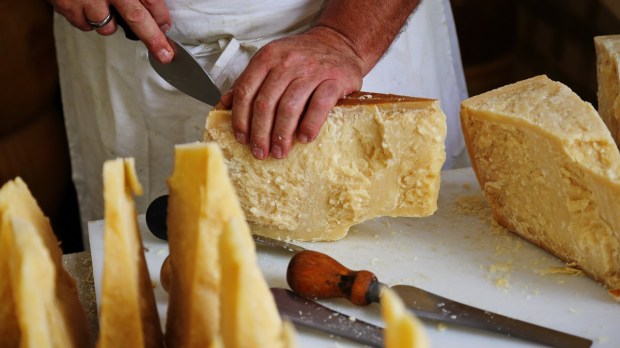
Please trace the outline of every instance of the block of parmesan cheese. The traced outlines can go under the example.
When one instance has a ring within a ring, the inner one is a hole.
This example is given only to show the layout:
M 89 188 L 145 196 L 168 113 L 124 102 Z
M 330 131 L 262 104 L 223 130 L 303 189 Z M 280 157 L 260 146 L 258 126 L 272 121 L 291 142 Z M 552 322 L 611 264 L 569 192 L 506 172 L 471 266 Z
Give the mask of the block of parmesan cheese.
M 103 168 L 104 210 L 105 217 L 104 234 L 104 260 L 102 282 L 102 297 L 100 311 L 98 348 L 113 347 L 163 347 L 163 338 L 152 285 L 146 264 L 142 242 L 138 227 L 133 194 L 142 194 L 142 189 L 135 172 L 133 158 L 106 161 Z
M 225 347 L 284 347 L 287 335 L 279 316 L 272 296 L 256 264 L 255 252 L 248 225 L 232 184 L 219 146 L 214 143 L 194 143 L 176 146 L 174 171 L 168 182 L 170 192 L 167 220 L 170 251 L 169 260 L 169 300 L 166 337 L 167 347 L 206 347 L 221 340 Z
M 313 241 L 336 240 L 345 236 L 351 226 L 379 216 L 428 216 L 436 211 L 441 168 L 445 160 L 446 121 L 438 101 L 434 100 L 359 92 L 342 99 L 333 109 L 315 141 L 309 144 L 296 144 L 286 159 L 269 159 L 260 161 L 253 158 L 249 147 L 238 143 L 233 136 L 230 110 L 212 109 L 207 118 L 205 140 L 219 142 L 226 158 L 231 178 L 253 232 L 267 237 Z
M 592 106 L 582 100 L 565 85 L 551 80 L 542 75 L 513 84 L 465 100 L 461 107 L 462 126 L 469 154 L 478 180 L 498 222 L 512 231 L 556 255 L 568 263 L 573 264 L 611 289 L 620 288 L 620 154 L 607 128 Z
M 0 347 L 87 347 L 91 345 L 88 321 L 79 301 L 75 280 L 62 268 L 62 252 L 48 220 L 40 209 L 24 182 L 19 178 L 6 183 L 0 190 Z
M 598 110 L 602 118 L 612 134 L 618 147 L 620 147 L 620 35 L 610 35 L 608 36 L 599 36 L 594 38 L 597 60 L 598 100 Z
M 429 340 L 422 324 L 406 307 L 396 292 L 386 286 L 381 292 L 381 309 L 382 317 L 385 323 L 385 348 L 425 348 L 430 347 Z

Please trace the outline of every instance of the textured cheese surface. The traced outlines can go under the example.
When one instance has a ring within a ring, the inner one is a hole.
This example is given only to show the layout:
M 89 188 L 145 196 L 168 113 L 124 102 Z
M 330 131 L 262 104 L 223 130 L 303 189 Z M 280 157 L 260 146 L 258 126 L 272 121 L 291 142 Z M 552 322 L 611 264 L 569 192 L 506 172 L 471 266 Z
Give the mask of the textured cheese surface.
M 219 146 L 214 143 L 194 143 L 176 146 L 174 171 L 168 182 L 170 192 L 168 208 L 168 237 L 170 249 L 170 273 L 169 300 L 166 339 L 168 347 L 207 347 L 220 337 L 226 347 L 281 347 L 281 322 L 271 295 L 255 263 L 255 252 L 248 225 L 233 187 Z M 220 241 L 223 232 L 232 228 L 233 235 Z M 225 268 L 231 274 L 222 274 L 221 267 Z M 231 221 L 237 221 L 234 227 L 230 226 Z M 253 323 L 246 322 L 250 316 Z
M 611 132 L 617 145 L 620 147 L 620 35 L 611 35 L 609 36 L 600 36 L 594 38 L 597 60 L 598 99 L 599 111 L 600 115 Z
M 512 231 L 553 253 L 567 262 L 574 263 L 585 272 L 611 288 L 620 288 L 620 154 L 606 126 L 591 105 L 583 101 L 567 87 L 544 76 L 539 76 L 488 92 L 464 101 L 461 110 L 462 126 L 470 157 L 479 182 L 498 222 Z
M 142 194 L 142 189 L 136 177 L 133 159 L 118 159 L 104 162 L 103 175 L 105 219 L 104 232 L 104 255 L 102 295 L 99 323 L 100 329 L 97 347 L 163 347 L 163 338 L 152 286 L 146 263 L 140 234 L 137 223 L 133 194 Z
M 415 317 L 405 308 L 404 304 L 397 294 L 392 289 L 385 287 L 381 293 L 381 311 L 383 319 L 385 323 L 385 348 L 425 348 L 430 346 L 428 338 L 423 326 L 419 320 Z
M 19 178 L 8 182 L 0 189 L 0 272 L 0 338 L 2 347 L 87 347 L 91 344 L 89 327 L 86 316 L 79 301 L 75 282 L 62 267 L 62 252 L 48 220 L 42 212 L 23 181 Z
M 221 328 L 222 340 L 226 348 L 257 347 L 272 348 L 287 347 L 281 320 L 274 300 L 270 290 L 257 264 L 255 246 L 246 222 L 238 218 L 232 218 L 226 224 L 219 242 L 219 251 L 221 266 L 221 290 L 220 294 Z
M 205 140 L 219 143 L 227 160 L 231 178 L 253 232 L 275 238 L 306 240 L 336 240 L 345 236 L 351 226 L 379 216 L 429 216 L 436 210 L 441 168 L 445 159 L 446 121 L 438 101 L 388 95 L 356 93 L 345 98 L 333 109 L 316 140 L 309 144 L 296 144 L 286 159 L 269 159 L 260 161 L 253 158 L 247 145 L 240 145 L 233 136 L 230 110 L 213 109 L 207 117 Z

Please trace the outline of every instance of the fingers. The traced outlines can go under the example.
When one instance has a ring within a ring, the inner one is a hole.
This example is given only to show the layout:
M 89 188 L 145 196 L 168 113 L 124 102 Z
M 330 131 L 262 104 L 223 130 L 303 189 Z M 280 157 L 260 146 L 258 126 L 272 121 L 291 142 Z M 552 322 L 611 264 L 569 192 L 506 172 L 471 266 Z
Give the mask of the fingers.
M 116 25 L 112 19 L 106 24 L 100 27 L 93 26 L 89 21 L 95 23 L 103 23 L 108 20 L 108 16 L 110 16 L 110 12 L 109 7 L 106 1 L 89 1 L 84 4 L 83 12 L 84 14 L 84 19 L 88 26 L 96 31 L 100 34 L 105 36 L 112 35 L 116 30 Z
M 300 124 L 298 130 L 297 140 L 302 143 L 307 143 L 313 141 L 317 137 L 322 126 L 326 120 L 331 109 L 337 102 L 340 98 L 345 96 L 348 92 L 344 86 L 340 85 L 334 80 L 327 80 L 320 83 L 318 87 L 315 89 L 303 119 Z
M 173 57 L 173 50 L 161 28 L 169 28 L 170 22 L 169 13 L 162 0 L 149 1 L 147 7 L 138 1 L 117 1 L 113 3 L 119 13 L 139 39 L 144 43 L 147 48 L 156 58 L 160 63 L 167 63 L 171 61 Z M 157 21 L 153 16 L 157 14 Z M 149 10 L 155 11 L 154 15 Z

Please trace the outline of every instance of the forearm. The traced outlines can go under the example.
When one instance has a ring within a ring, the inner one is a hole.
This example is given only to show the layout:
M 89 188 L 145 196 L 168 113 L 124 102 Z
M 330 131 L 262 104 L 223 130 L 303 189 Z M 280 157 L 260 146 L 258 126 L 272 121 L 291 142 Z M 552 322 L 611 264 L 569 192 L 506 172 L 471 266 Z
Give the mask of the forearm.
M 381 58 L 387 50 L 409 17 L 419 4 L 420 0 L 328 0 L 314 27 L 320 29 L 326 28 L 342 38 L 359 57 L 363 62 L 362 70 L 365 76 Z

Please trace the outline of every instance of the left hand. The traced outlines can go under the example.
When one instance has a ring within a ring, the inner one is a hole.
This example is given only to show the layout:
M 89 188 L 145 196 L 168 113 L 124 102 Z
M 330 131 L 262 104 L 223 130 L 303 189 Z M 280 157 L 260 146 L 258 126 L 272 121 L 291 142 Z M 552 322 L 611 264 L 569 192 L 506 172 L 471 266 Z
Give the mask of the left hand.
M 341 34 L 329 28 L 318 26 L 304 33 L 274 41 L 265 46 L 256 53 L 231 90 L 221 98 L 221 102 L 225 107 L 232 108 L 232 125 L 236 140 L 243 144 L 250 144 L 253 157 L 263 160 L 269 157 L 280 158 L 286 157 L 292 148 L 294 135 L 300 143 L 308 143 L 316 138 L 331 109 L 340 98 L 361 88 L 364 71 L 364 61 Z

